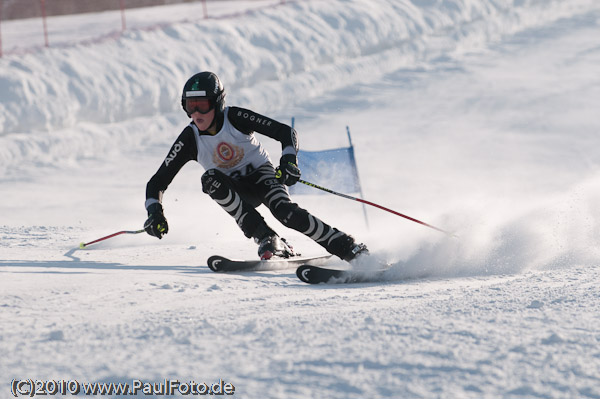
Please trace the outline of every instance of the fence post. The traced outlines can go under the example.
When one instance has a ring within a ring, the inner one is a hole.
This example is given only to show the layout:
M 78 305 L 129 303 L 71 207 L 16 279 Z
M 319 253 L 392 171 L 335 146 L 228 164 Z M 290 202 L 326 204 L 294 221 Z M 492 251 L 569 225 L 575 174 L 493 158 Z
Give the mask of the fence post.
M 42 14 L 43 26 L 45 45 L 47 47 L 49 47 L 48 34 L 47 28 L 46 13 L 45 0 L 41 0 L 41 8 Z
M 126 24 L 125 11 L 125 7 L 124 0 L 120 0 L 121 19 L 122 25 L 122 31 L 123 33 L 126 29 Z
M 207 19 L 208 18 L 208 14 L 206 0 L 202 0 L 203 7 L 204 19 Z

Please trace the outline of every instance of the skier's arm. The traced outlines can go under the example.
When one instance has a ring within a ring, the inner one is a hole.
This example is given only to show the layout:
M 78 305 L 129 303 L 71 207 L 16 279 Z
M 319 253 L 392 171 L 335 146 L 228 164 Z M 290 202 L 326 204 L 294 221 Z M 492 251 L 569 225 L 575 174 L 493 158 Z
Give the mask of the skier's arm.
M 157 171 L 148 182 L 146 188 L 146 200 L 145 205 L 147 210 L 154 203 L 162 203 L 162 195 L 177 174 L 188 161 L 197 159 L 197 149 L 192 128 L 187 126 L 175 141 L 171 147 L 165 159 Z
M 230 107 L 228 114 L 229 120 L 232 124 L 237 129 L 247 134 L 250 134 L 255 131 L 263 134 L 280 142 L 282 146 L 282 154 L 276 176 L 283 183 L 290 186 L 296 183 L 300 178 L 301 173 L 298 167 L 297 154 L 299 148 L 296 130 L 291 127 L 246 109 L 235 107 Z
M 282 146 L 282 155 L 290 154 L 295 157 L 298 151 L 298 142 L 296 130 L 288 125 L 279 122 L 259 114 L 247 109 L 236 107 L 230 107 L 228 114 L 228 118 L 234 127 L 244 133 L 249 134 L 256 132 L 263 134 L 280 142 Z

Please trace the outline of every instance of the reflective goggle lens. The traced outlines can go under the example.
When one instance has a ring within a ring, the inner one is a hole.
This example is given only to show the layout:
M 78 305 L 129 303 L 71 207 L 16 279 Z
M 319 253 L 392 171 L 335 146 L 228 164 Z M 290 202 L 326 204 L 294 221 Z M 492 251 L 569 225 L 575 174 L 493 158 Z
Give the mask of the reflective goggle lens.
M 187 98 L 186 101 L 186 110 L 190 115 L 196 111 L 202 114 L 208 113 L 213 107 L 213 103 L 210 99 L 206 98 Z

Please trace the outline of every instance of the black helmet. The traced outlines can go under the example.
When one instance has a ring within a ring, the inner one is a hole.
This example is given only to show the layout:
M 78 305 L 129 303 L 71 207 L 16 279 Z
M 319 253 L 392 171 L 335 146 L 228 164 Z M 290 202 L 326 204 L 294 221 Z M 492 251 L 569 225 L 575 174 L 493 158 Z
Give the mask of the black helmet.
M 201 112 L 201 113 L 205 113 L 215 108 L 217 112 L 223 112 L 225 105 L 225 93 L 223 85 L 217 75 L 211 72 L 201 72 L 192 76 L 185 84 L 183 90 L 181 102 L 182 106 L 188 117 L 196 110 L 188 107 L 187 104 L 187 100 L 193 98 L 204 98 L 208 99 L 209 108 L 204 109 L 196 109 Z

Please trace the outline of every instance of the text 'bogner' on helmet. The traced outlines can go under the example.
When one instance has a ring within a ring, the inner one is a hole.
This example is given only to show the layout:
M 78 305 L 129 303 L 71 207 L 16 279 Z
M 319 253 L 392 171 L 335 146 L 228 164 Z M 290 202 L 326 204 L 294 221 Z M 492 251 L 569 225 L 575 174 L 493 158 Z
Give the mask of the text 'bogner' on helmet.
M 211 72 L 206 71 L 195 74 L 185 83 L 183 90 L 181 102 L 182 106 L 189 118 L 195 110 L 199 110 L 201 113 L 205 113 L 214 108 L 218 112 L 223 112 L 225 105 L 225 93 L 223 85 L 217 75 Z M 208 100 L 209 108 L 205 109 L 196 109 L 193 107 L 188 106 L 188 99 L 201 99 L 204 98 Z

